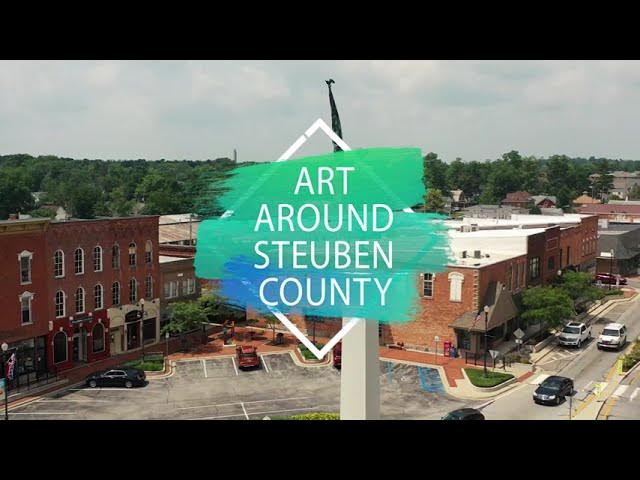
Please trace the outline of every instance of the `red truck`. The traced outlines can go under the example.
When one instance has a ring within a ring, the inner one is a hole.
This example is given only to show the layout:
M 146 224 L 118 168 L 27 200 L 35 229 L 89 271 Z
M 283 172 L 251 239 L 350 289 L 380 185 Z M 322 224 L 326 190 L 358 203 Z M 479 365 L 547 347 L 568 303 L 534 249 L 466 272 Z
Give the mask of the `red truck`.
M 260 359 L 257 353 L 257 348 L 253 346 L 237 346 L 236 349 L 236 353 L 238 364 L 240 369 L 251 368 L 259 368 L 261 364 Z
M 341 360 L 342 346 L 342 342 L 338 342 L 335 346 L 333 350 L 333 366 L 338 369 L 341 369 Z

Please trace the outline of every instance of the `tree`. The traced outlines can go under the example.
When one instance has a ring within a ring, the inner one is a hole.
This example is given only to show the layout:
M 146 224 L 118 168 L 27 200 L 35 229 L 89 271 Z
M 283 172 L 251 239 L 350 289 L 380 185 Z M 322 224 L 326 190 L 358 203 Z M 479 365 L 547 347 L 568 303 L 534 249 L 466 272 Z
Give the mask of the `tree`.
M 448 168 L 446 163 L 439 159 L 436 153 L 431 152 L 426 155 L 423 160 L 423 182 L 427 189 L 438 189 L 442 191 L 447 191 L 449 190 L 447 182 L 447 172 Z
M 207 323 L 207 316 L 197 300 L 187 302 L 177 302 L 169 305 L 169 322 L 163 328 L 160 334 L 170 333 L 182 335 L 197 328 L 203 323 Z
M 273 335 L 272 337 L 272 341 L 275 341 L 276 329 L 278 325 L 280 322 L 275 316 L 271 314 L 267 314 L 265 317 L 265 320 L 268 326 L 272 331 Z
M 21 213 L 33 209 L 34 205 L 33 198 L 29 189 L 24 180 L 23 176 L 17 168 L 9 168 L 4 170 L 0 170 L 0 220 L 6 220 L 10 214 Z
M 531 214 L 539 215 L 542 213 L 540 208 L 537 206 L 535 206 L 531 208 L 529 212 Z
M 101 198 L 101 193 L 95 186 L 87 183 L 82 183 L 75 181 L 71 181 L 68 186 L 70 190 L 69 195 L 69 202 L 74 218 L 90 219 L 95 217 L 96 213 L 96 207 Z
M 429 189 L 425 196 L 425 212 L 444 213 L 445 202 L 442 193 L 439 189 Z
M 124 186 L 120 186 L 111 191 L 109 198 L 108 206 L 110 211 L 112 215 L 117 216 L 127 216 L 131 214 L 133 210 L 134 205 L 134 201 L 127 198 Z
M 579 300 L 596 300 L 601 298 L 604 296 L 604 292 L 593 284 L 593 275 L 586 272 L 581 272 L 565 271 L 562 276 L 558 287 L 563 290 L 573 301 L 574 303 Z
M 564 290 L 548 286 L 527 288 L 523 293 L 522 300 L 525 309 L 521 317 L 528 322 L 538 322 L 548 328 L 554 328 L 562 324 L 564 320 L 572 317 L 575 313 L 572 299 Z
M 607 194 L 613 187 L 613 177 L 610 172 L 611 172 L 611 168 L 609 163 L 606 159 L 602 159 L 596 163 L 596 172 L 597 176 L 594 180 L 594 186 L 596 191 L 600 196 L 600 198 L 603 198 L 603 194 Z

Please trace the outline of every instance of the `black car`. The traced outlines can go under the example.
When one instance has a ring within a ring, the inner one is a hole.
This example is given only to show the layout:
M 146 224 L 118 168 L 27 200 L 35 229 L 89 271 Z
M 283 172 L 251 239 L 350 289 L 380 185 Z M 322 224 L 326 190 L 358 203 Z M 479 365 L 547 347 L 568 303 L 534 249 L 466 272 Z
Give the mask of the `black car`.
M 115 368 L 113 369 L 94 373 L 88 376 L 86 380 L 86 385 L 91 388 L 102 387 L 120 387 L 131 388 L 137 386 L 144 386 L 146 383 L 146 375 L 144 371 L 132 368 Z
M 456 410 L 450 412 L 443 417 L 442 416 L 442 420 L 485 420 L 484 415 L 478 410 L 471 408 L 463 408 Z
M 550 376 L 543 381 L 533 393 L 533 399 L 536 404 L 545 404 L 558 405 L 568 396 L 572 396 L 574 387 L 573 380 L 569 378 L 558 376 Z

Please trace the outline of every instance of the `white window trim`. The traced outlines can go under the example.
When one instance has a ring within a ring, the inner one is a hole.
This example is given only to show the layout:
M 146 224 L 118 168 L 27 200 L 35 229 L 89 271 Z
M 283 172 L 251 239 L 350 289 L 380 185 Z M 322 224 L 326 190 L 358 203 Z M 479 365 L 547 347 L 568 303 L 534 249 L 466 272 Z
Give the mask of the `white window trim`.
M 20 281 L 20 285 L 28 285 L 32 283 L 32 275 L 31 268 L 33 256 L 33 252 L 25 250 L 18 254 L 19 269 Z M 22 267 L 21 263 L 23 258 L 28 258 L 29 262 L 28 273 L 29 278 L 26 282 L 22 280 Z
M 93 250 L 92 254 L 93 266 L 94 272 L 102 272 L 104 267 L 103 264 L 103 250 L 101 246 L 97 245 Z M 95 268 L 95 249 L 99 249 L 100 268 L 97 271 Z
M 84 250 L 80 247 L 79 247 L 74 250 L 74 271 L 76 275 L 80 275 L 84 274 L 85 270 L 85 257 Z M 80 272 L 76 272 L 76 254 L 79 249 L 81 253 L 81 265 L 82 269 Z
M 434 273 L 429 272 L 425 272 L 421 274 L 423 284 L 422 287 L 422 297 L 425 298 L 434 298 L 435 286 L 435 282 L 436 274 Z M 425 274 L 431 274 L 431 295 L 426 295 L 424 294 L 424 290 Z
M 32 302 L 35 294 L 27 291 L 25 291 L 18 297 L 20 305 L 21 327 L 22 326 L 32 325 L 34 323 L 33 316 Z M 25 323 L 22 322 L 22 301 L 27 297 L 29 304 L 28 302 L 29 312 L 29 317 L 30 321 Z
M 58 290 L 54 295 L 54 306 L 56 311 L 57 309 L 57 293 L 62 293 L 62 315 L 58 316 L 57 314 L 55 318 L 64 318 L 66 315 L 66 301 L 67 297 L 65 292 L 62 290 Z M 57 311 L 53 313 L 57 313 Z
M 85 313 L 86 309 L 86 293 L 83 287 L 78 287 L 75 292 L 74 294 L 74 298 L 75 312 L 77 314 Z M 80 310 L 77 309 L 77 294 L 78 290 L 82 290 L 82 309 Z
M 448 274 L 448 279 L 450 283 L 450 302 L 462 302 L 462 288 L 464 281 L 464 275 L 458 272 L 452 272 Z M 459 293 L 455 298 L 454 293 Z
M 54 252 L 54 258 L 53 256 L 54 264 L 54 278 L 64 278 L 65 276 L 65 256 L 64 251 L 59 249 Z M 56 260 L 56 254 L 60 252 L 61 256 L 62 274 L 58 276 L 56 274 L 55 276 Z

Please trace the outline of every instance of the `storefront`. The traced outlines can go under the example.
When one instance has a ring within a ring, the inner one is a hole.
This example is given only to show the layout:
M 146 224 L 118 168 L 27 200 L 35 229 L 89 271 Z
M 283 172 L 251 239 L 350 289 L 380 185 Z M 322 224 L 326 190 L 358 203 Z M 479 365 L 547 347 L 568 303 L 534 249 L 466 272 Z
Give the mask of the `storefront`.
M 50 333 L 48 337 L 49 351 L 49 362 L 53 369 L 58 371 L 70 368 L 75 365 L 94 362 L 110 356 L 109 327 L 109 321 L 105 310 L 101 310 L 92 313 L 76 315 L 53 321 Z
M 6 372 L 6 368 L 5 361 L 8 362 L 12 355 L 16 354 L 15 386 L 24 385 L 38 380 L 41 376 L 47 372 L 47 354 L 46 350 L 47 344 L 47 336 L 41 336 L 36 338 L 9 343 L 8 348 L 5 354 L 0 356 L 0 360 L 1 372 Z
M 145 302 L 144 308 L 139 304 L 124 305 L 119 307 L 113 307 L 108 310 L 111 328 L 111 333 L 109 338 L 111 347 L 111 354 L 115 355 L 141 347 L 141 339 L 144 339 L 145 345 L 155 343 L 159 341 L 160 322 L 159 299 Z M 144 310 L 144 319 L 142 319 L 142 313 Z

